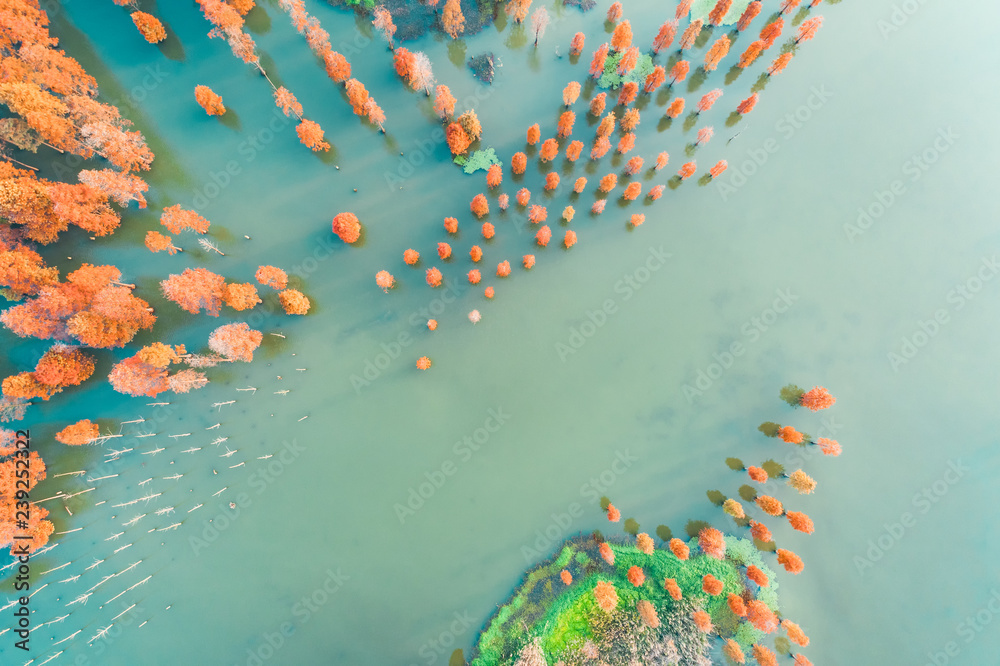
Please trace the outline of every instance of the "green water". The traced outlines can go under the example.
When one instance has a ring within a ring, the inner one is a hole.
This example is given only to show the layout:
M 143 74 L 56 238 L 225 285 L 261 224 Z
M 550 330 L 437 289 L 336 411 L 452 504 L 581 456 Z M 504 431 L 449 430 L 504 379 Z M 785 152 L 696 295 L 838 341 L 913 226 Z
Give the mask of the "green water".
M 493 303 L 463 282 L 468 246 L 480 241 L 467 202 L 485 187 L 482 172 L 468 178 L 450 164 L 426 98 L 406 91 L 395 78 L 389 54 L 352 15 L 315 2 L 309 5 L 388 115 L 386 137 L 361 124 L 275 4 L 266 3 L 251 24 L 272 80 L 286 82 L 336 147 L 329 161 L 310 154 L 275 114 L 267 84 L 213 39 L 192 3 L 158 3 L 155 12 L 176 34 L 167 56 L 139 39 L 126 13 L 109 3 L 68 2 L 55 31 L 113 100 L 136 90 L 133 117 L 157 154 L 147 211 L 130 211 L 117 235 L 46 251 L 48 260 L 70 270 L 83 261 L 116 263 L 158 310 L 157 336 L 197 349 L 220 321 L 187 315 L 155 295 L 156 279 L 194 263 L 245 281 L 261 263 L 299 269 L 315 310 L 309 317 L 250 319 L 268 335 L 255 363 L 212 370 L 212 384 L 159 410 L 92 382 L 28 413 L 50 471 L 38 497 L 97 488 L 51 509 L 62 538 L 32 565 L 40 572 L 66 563 L 31 600 L 36 624 L 70 615 L 33 633 L 36 665 L 64 648 L 53 664 L 254 664 L 253 652 L 276 664 L 445 664 L 454 647 L 466 649 L 527 567 L 554 550 L 539 533 L 562 537 L 607 526 L 595 499 L 605 493 L 646 531 L 664 523 L 680 534 L 690 518 L 728 526 L 704 491 L 734 494 L 743 481 L 723 460 L 785 459 L 789 453 L 754 430 L 769 419 L 840 440 L 845 454 L 803 464 L 820 485 L 815 495 L 792 501 L 817 523 L 811 537 L 776 528 L 775 537 L 805 559 L 805 573 L 781 578 L 783 608 L 813 639 L 805 653 L 817 664 L 923 664 L 954 640 L 952 664 L 993 664 L 1000 645 L 993 623 L 970 635 L 961 621 L 987 608 L 997 581 L 992 508 L 1000 497 L 994 419 L 1000 279 L 987 280 L 971 300 L 948 295 L 997 252 L 996 200 L 984 179 L 997 151 L 991 34 L 1000 10 L 981 0 L 965 4 L 966 15 L 927 1 L 893 33 L 880 31 L 892 2 L 821 4 L 826 24 L 783 73 L 769 82 L 756 110 L 735 128 L 725 128 L 727 114 L 749 91 L 765 61 L 727 87 L 720 71 L 687 100 L 721 86 L 726 94 L 697 125 L 714 124 L 717 136 L 697 153 L 700 174 L 722 157 L 731 168 L 717 183 L 699 188 L 695 177 L 650 207 L 609 208 L 597 219 L 586 213 L 595 181 L 612 168 L 610 156 L 591 174 L 589 191 L 574 202 L 579 245 L 563 252 L 557 217 L 570 198 L 559 192 L 547 203 L 554 239 L 529 275 L 517 267 L 532 238 L 516 232 L 514 210 L 490 215 L 499 233 L 485 248 L 484 276 L 503 258 L 516 265 L 511 279 L 484 279 L 498 289 Z M 602 41 L 604 5 L 588 14 L 551 5 L 554 20 L 536 52 L 509 24 L 453 44 L 430 35 L 408 48 L 425 51 L 460 102 L 479 91 L 484 140 L 508 160 L 534 121 L 553 133 L 565 82 L 584 79 L 591 51 Z M 153 256 L 140 243 L 162 206 L 201 204 L 226 257 L 204 255 L 183 237 L 186 254 Z M 443 299 L 400 259 L 407 246 L 432 257 L 444 215 L 456 215 L 463 225 L 445 274 L 458 294 Z M 686 160 L 681 122 L 661 132 L 651 103 L 639 128 L 636 152 L 648 160 L 668 149 L 671 167 L 647 183 L 663 182 Z M 66 422 L 95 416 L 123 433 L 157 432 L 150 438 L 125 437 L 76 452 L 43 440 Z M 839 398 L 835 409 L 815 415 L 790 410 L 776 395 L 785 383 L 826 386 Z M 210 85 L 240 117 L 237 128 L 205 116 L 192 99 L 197 84 Z M 499 53 L 504 64 L 493 87 L 480 88 L 461 59 L 488 50 Z M 896 179 L 906 191 L 859 236 L 844 231 Z M 4 336 L 3 373 L 30 367 L 46 346 Z M 365 225 L 365 246 L 349 248 L 330 236 L 330 218 L 347 209 Z M 626 5 L 639 44 L 649 43 L 665 12 L 652 2 Z M 941 310 L 949 317 L 908 362 L 893 369 L 888 358 Z M 396 508 L 441 468 L 454 472 L 402 524 Z M 576 64 L 555 55 L 578 29 L 587 34 L 586 57 Z M 399 185 L 400 150 L 412 157 L 428 146 L 423 165 Z M 736 341 L 746 349 L 720 376 L 711 363 Z M 890 546 L 870 568 L 857 563 L 879 537 Z M 701 396 L 684 395 L 701 371 L 717 376 Z M 373 282 L 384 267 L 401 283 L 387 296 Z M 24 663 L 8 634 L 0 638 L 4 663 Z M 239 172 L 218 192 L 208 184 L 232 161 Z M 85 605 L 66 603 L 138 560 L 137 567 L 98 586 Z M 613 312 L 599 328 L 583 324 L 610 299 Z M 926 172 L 906 162 L 927 149 L 938 154 Z M 368 363 L 384 366 L 370 385 L 355 388 Z M 782 315 L 767 313 L 781 290 L 792 303 Z M 915 518 L 899 538 L 888 536 L 905 511 Z M 533 165 L 522 183 L 545 200 Z M 647 223 L 629 232 L 627 217 L 641 209 Z M 590 132 L 581 100 L 575 134 Z M 950 485 L 949 460 L 969 469 Z M 133 603 L 103 639 L 90 639 Z M 435 360 L 428 373 L 413 368 L 422 354 Z M 162 495 L 129 507 L 111 506 L 157 492 Z M 405 334 L 398 357 L 379 357 Z M 441 326 L 432 334 L 422 325 L 431 311 Z M 934 140 L 949 127 L 958 138 L 950 144 Z M 135 449 L 106 464 L 108 450 Z M 474 307 L 484 315 L 475 327 L 466 318 Z M 105 354 L 97 370 L 105 375 L 114 359 Z M 926 487 L 937 502 L 915 498 Z

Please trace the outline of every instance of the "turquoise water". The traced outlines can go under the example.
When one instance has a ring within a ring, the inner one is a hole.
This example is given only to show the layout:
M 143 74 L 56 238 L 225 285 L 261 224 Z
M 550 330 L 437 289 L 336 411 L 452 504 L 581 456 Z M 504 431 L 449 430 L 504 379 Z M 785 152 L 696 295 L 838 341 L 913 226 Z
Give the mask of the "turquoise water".
M 433 142 L 430 103 L 397 83 L 389 54 L 351 14 L 316 3 L 309 6 L 349 58 L 388 116 L 386 137 L 360 124 L 276 5 L 266 3 L 251 24 L 272 80 L 286 82 L 336 147 L 331 159 L 318 159 L 277 119 L 267 84 L 207 32 L 193 5 L 158 3 L 155 11 L 178 37 L 166 54 L 140 40 L 120 7 L 68 2 L 55 31 L 113 100 L 132 93 L 134 119 L 157 153 L 147 211 L 130 211 L 117 235 L 46 251 L 48 260 L 70 270 L 83 261 L 116 263 L 159 311 L 158 337 L 197 349 L 220 321 L 187 315 L 155 295 L 156 279 L 194 263 L 245 281 L 262 262 L 298 270 L 315 310 L 309 317 L 250 319 L 268 335 L 255 363 L 211 370 L 212 385 L 159 409 L 93 382 L 33 410 L 28 418 L 51 471 L 38 497 L 97 489 L 49 507 L 63 536 L 32 565 L 39 572 L 65 564 L 32 599 L 37 624 L 69 616 L 32 634 L 36 663 L 109 663 L 283 664 L 444 664 L 455 647 L 466 649 L 527 567 L 556 548 L 545 539 L 606 527 L 595 498 L 606 494 L 647 532 L 664 523 L 678 534 L 689 519 L 727 525 L 704 492 L 714 488 L 732 496 L 743 481 L 723 460 L 784 460 L 789 453 L 754 430 L 769 419 L 839 439 L 845 455 L 802 464 L 819 483 L 817 494 L 792 501 L 816 521 L 816 535 L 774 534 L 806 560 L 805 573 L 781 578 L 784 609 L 813 639 L 806 653 L 816 664 L 926 663 L 938 651 L 955 664 L 991 664 L 1000 646 L 992 623 L 970 636 L 966 616 L 986 618 L 996 578 L 990 520 L 997 497 L 994 413 L 998 279 L 986 280 L 969 299 L 958 292 L 997 252 L 996 200 L 976 175 L 989 172 L 997 143 L 988 31 L 999 10 L 984 2 L 966 4 L 972 22 L 940 3 L 925 3 L 890 33 L 893 2 L 821 4 L 827 23 L 784 72 L 769 82 L 756 110 L 734 129 L 724 119 L 755 81 L 758 69 L 725 86 L 720 71 L 687 100 L 720 86 L 726 95 L 698 126 L 714 124 L 717 136 L 697 153 L 699 175 L 718 159 L 728 159 L 731 171 L 705 188 L 692 179 L 654 204 L 586 214 L 590 191 L 575 202 L 578 245 L 564 252 L 555 218 L 570 198 L 561 191 L 548 204 L 554 239 L 530 274 L 516 266 L 532 237 L 517 233 L 514 212 L 490 214 L 499 236 L 484 248 L 483 274 L 504 258 L 516 265 L 511 279 L 484 279 L 498 290 L 493 303 L 463 283 L 468 245 L 480 241 L 466 203 L 485 186 L 482 172 L 467 178 L 448 163 L 447 147 Z M 549 6 L 556 19 L 536 52 L 495 25 L 456 46 L 429 35 L 409 48 L 428 52 L 438 77 L 460 101 L 478 95 L 485 140 L 508 160 L 534 121 L 553 131 L 565 82 L 583 79 L 588 62 L 555 57 L 578 29 L 586 32 L 588 55 L 603 32 L 603 6 L 588 14 Z M 182 236 L 187 253 L 151 256 L 140 243 L 162 205 L 199 206 L 226 256 L 204 255 Z M 408 246 L 432 257 L 444 216 L 454 214 L 463 225 L 445 274 L 454 292 L 433 292 L 400 258 Z M 73 452 L 44 439 L 67 422 L 97 415 L 105 426 L 132 436 Z M 671 152 L 671 175 L 685 159 L 681 122 L 661 132 L 651 103 L 638 130 L 639 155 Z M 788 382 L 826 385 L 839 399 L 833 410 L 815 415 L 789 409 L 776 394 Z M 240 117 L 234 128 L 204 115 L 191 98 L 196 84 L 210 85 Z M 493 87 L 483 89 L 460 63 L 467 56 L 493 49 L 504 64 Z M 331 217 L 346 209 L 365 225 L 364 247 L 346 247 L 328 233 Z M 4 337 L 3 373 L 30 366 L 46 346 Z M 639 44 L 650 41 L 664 13 L 653 3 L 626 5 Z M 887 354 L 899 353 L 941 309 L 948 317 L 906 363 L 893 366 Z M 894 202 L 862 232 L 845 228 L 898 182 Z M 387 296 L 375 287 L 373 274 L 386 267 L 401 283 Z M 711 364 L 736 341 L 746 348 L 721 374 Z M 399 515 L 412 490 L 430 495 L 413 515 Z M 139 560 L 135 568 L 102 583 L 85 604 L 65 604 Z M 7 635 L 0 640 L 4 662 L 21 663 Z M 427 158 L 411 176 L 399 152 Z M 701 395 L 691 395 L 700 371 L 715 377 Z M 540 177 L 529 170 L 523 183 L 541 200 Z M 213 188 L 231 161 L 239 170 L 225 187 Z M 792 302 L 784 313 L 768 313 L 781 291 Z M 647 223 L 629 232 L 624 221 L 640 209 Z M 925 151 L 936 161 L 925 171 L 911 159 Z M 379 372 L 369 386 L 358 383 L 370 362 Z M 435 360 L 428 373 L 413 368 L 422 354 Z M 441 324 L 432 334 L 422 324 L 431 312 Z M 112 507 L 155 492 L 161 495 L 128 507 Z M 576 134 L 588 127 L 579 101 Z M 474 307 L 484 315 L 475 327 L 466 318 Z M 105 375 L 114 359 L 106 353 L 97 371 Z M 127 449 L 118 461 L 106 462 L 106 452 Z M 951 34 L 947 49 L 929 47 Z

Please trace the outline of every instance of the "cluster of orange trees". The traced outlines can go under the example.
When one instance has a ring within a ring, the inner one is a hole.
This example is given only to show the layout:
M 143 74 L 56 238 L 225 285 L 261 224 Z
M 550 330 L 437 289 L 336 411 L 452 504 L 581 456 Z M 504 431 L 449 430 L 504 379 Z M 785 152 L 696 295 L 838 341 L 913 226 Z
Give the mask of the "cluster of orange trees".
M 9 0 L 0 11 L 0 101 L 9 116 L 0 120 L 0 294 L 13 304 L 0 312 L 0 323 L 18 337 L 53 341 L 34 366 L 0 380 L 0 422 L 22 420 L 31 401 L 46 400 L 93 377 L 98 354 L 129 347 L 138 333 L 154 329 L 158 315 L 116 266 L 84 264 L 62 276 L 41 257 L 38 246 L 56 243 L 73 226 L 95 239 L 114 233 L 122 221 L 122 211 L 133 203 L 145 209 L 148 185 L 140 174 L 149 169 L 154 157 L 145 140 L 116 107 L 99 101 L 97 81 L 65 53 L 49 31 L 49 19 L 36 0 Z M 242 323 L 220 325 L 207 339 L 208 354 L 189 353 L 184 346 L 153 342 L 114 364 L 107 379 L 114 389 L 125 394 L 153 396 L 164 391 L 182 393 L 204 386 L 208 380 L 203 370 L 223 362 L 250 361 L 263 336 Z M 232 282 L 203 268 L 187 268 L 161 281 L 162 294 L 188 312 L 219 316 L 221 304 L 241 312 L 263 302 L 253 283 Z M 249 37 L 242 32 L 242 16 L 254 6 L 252 0 L 202 0 L 202 8 L 215 26 L 212 36 L 225 37 L 238 55 L 260 67 Z M 195 212 L 174 205 L 164 208 L 159 221 L 168 233 L 149 230 L 144 241 L 151 251 L 176 253 L 175 236 L 186 231 L 207 235 L 211 223 Z M 0 545 L 10 544 L 13 533 L 13 432 L 0 428 Z M 256 273 L 257 282 L 277 291 L 276 298 L 288 314 L 305 314 L 311 305 L 303 292 L 288 288 L 288 275 L 274 266 L 261 266 Z M 63 153 L 88 160 L 73 183 L 40 178 L 32 156 L 51 161 Z M 100 438 L 98 423 L 86 420 L 62 428 L 55 439 L 69 445 L 87 444 Z M 31 508 L 32 547 L 42 547 L 53 530 L 43 508 Z M 149 14 L 134 11 L 132 18 L 149 42 L 159 41 L 166 35 L 162 24 Z M 278 88 L 275 101 L 289 113 L 302 113 L 292 95 Z M 198 100 L 216 113 L 225 113 L 221 99 L 212 98 L 208 89 L 197 92 Z M 45 477 L 45 464 L 32 452 L 31 485 Z
M 707 48 L 702 64 L 695 62 L 692 53 L 706 23 L 696 18 L 680 31 L 680 20 L 690 14 L 691 2 L 680 2 L 672 18 L 661 25 L 648 51 L 654 56 L 669 49 L 678 37 L 677 62 L 669 69 L 657 64 L 641 83 L 633 81 L 622 82 L 616 99 L 605 92 L 595 92 L 586 111 L 598 123 L 593 138 L 579 136 L 574 108 L 584 88 L 579 81 L 570 81 L 562 91 L 562 107 L 552 137 L 543 138 L 540 123 L 527 128 L 525 150 L 514 153 L 509 160 L 509 175 L 516 184 L 525 180 L 530 156 L 535 156 L 543 174 L 540 186 L 547 193 L 557 189 L 590 146 L 588 171 L 610 153 L 628 158 L 623 171 L 606 173 L 597 181 L 597 199 L 591 206 L 591 215 L 602 215 L 608 201 L 618 196 L 622 202 L 657 201 L 663 194 L 667 184 L 657 184 L 645 191 L 638 177 L 647 159 L 634 153 L 638 148 L 635 130 L 642 120 L 638 100 L 660 102 L 653 94 L 664 85 L 671 86 L 686 79 L 693 67 L 706 76 L 719 67 L 740 35 L 749 29 L 762 10 L 762 0 L 753 0 L 739 18 L 734 32 L 720 37 Z M 397 75 L 412 89 L 434 96 L 433 109 L 444 126 L 445 139 L 453 155 L 465 155 L 482 136 L 483 129 L 473 109 L 456 116 L 456 100 L 447 85 L 435 85 L 430 63 L 425 54 L 395 46 L 392 58 Z M 642 49 L 635 44 L 631 23 L 624 19 L 620 3 L 612 4 L 607 19 L 615 25 L 610 40 L 593 50 L 588 76 L 598 84 L 615 57 L 617 75 L 626 76 L 636 69 Z M 504 167 L 495 163 L 487 170 L 486 192 L 475 195 L 469 205 L 484 241 L 490 242 L 497 234 L 497 225 L 489 219 L 492 198 L 501 214 L 510 206 L 510 194 L 504 191 Z M 515 201 L 531 225 L 537 225 L 533 244 L 544 249 L 552 239 L 553 229 L 544 223 L 549 215 L 545 206 L 531 202 L 532 192 L 526 187 L 518 188 Z M 780 14 L 762 28 L 759 36 L 740 57 L 736 68 L 745 69 L 775 44 L 785 27 Z M 767 77 L 781 72 L 793 57 L 795 45 L 813 38 L 824 20 L 819 16 L 804 20 L 793 43 L 767 67 Z M 715 88 L 694 101 L 690 119 L 694 123 L 723 96 L 723 89 Z M 509 0 L 505 10 L 519 23 L 527 17 L 532 0 Z M 681 116 L 687 103 L 684 97 L 672 95 L 662 116 L 669 122 Z M 720 26 L 731 8 L 731 0 L 719 0 L 709 14 L 709 25 Z M 672 180 L 676 186 L 698 173 L 695 159 L 681 165 Z M 378 9 L 375 21 L 391 43 L 392 20 L 384 8 Z M 378 271 L 375 283 L 386 292 L 396 284 L 395 276 L 385 269 Z M 431 288 L 443 285 L 443 273 L 433 265 L 425 269 L 425 280 Z M 719 160 L 704 173 L 704 180 L 716 179 L 728 169 L 727 160 Z M 755 92 L 736 106 L 738 116 L 752 112 L 760 96 Z M 715 136 L 712 126 L 701 127 L 691 148 L 703 146 Z M 660 150 L 650 160 L 656 173 L 667 167 L 670 155 Z M 459 217 L 447 216 L 443 224 L 451 239 L 458 236 Z M 569 52 L 580 56 L 586 39 L 583 33 L 573 35 Z M 568 228 L 563 235 L 562 246 L 567 249 L 579 242 L 578 232 Z M 573 180 L 573 198 L 585 192 L 589 178 L 583 175 Z M 403 254 L 404 264 L 415 266 L 422 253 L 409 247 Z M 510 259 L 500 258 L 495 276 L 502 279 L 510 274 Z M 464 277 L 473 285 L 481 283 L 483 271 L 476 265 Z M 483 249 L 476 243 L 468 252 L 473 265 L 483 260 Z M 625 226 L 635 228 L 646 222 L 644 213 L 631 214 Z M 521 262 L 526 270 L 535 265 L 536 256 L 532 253 L 523 255 Z M 561 219 L 570 224 L 577 211 L 571 206 L 564 209 Z M 496 296 L 494 285 L 481 287 L 487 300 Z M 785 14 L 798 5 L 784 4 L 780 11 Z M 561 170 L 555 162 L 561 155 L 565 158 Z

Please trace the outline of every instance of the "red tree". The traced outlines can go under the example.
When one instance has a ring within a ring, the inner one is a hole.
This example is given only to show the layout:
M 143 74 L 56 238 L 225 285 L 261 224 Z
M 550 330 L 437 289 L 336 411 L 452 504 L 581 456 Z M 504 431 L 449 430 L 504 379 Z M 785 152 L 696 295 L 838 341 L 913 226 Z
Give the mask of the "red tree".
M 162 209 L 164 210 L 160 218 L 160 223 L 168 229 L 173 234 L 179 234 L 181 231 L 189 229 L 201 234 L 207 233 L 210 225 L 209 221 L 194 211 L 182 209 L 179 204 Z
M 745 30 L 753 20 L 760 12 L 762 8 L 762 4 L 761 0 L 753 0 L 747 7 L 741 16 L 737 23 L 737 30 L 741 32 Z
M 681 51 L 689 49 L 694 45 L 700 33 L 703 26 L 703 22 L 702 19 L 697 19 L 691 23 L 682 35 L 679 46 Z
M 672 67 L 669 74 L 672 86 L 674 83 L 683 82 L 690 70 L 690 65 L 688 61 L 680 60 Z
M 761 40 L 757 40 L 750 44 L 747 48 L 741 55 L 737 65 L 740 69 L 745 69 L 751 65 L 759 56 L 765 48 L 765 42 Z
M 350 212 L 344 212 L 337 215 L 333 218 L 332 227 L 333 232 L 346 243 L 350 244 L 358 241 L 361 233 L 361 225 L 356 215 Z
M 712 26 L 717 26 L 721 25 L 726 15 L 729 11 L 732 5 L 732 0 L 719 0 L 709 14 L 709 20 Z
M 678 22 L 679 21 L 675 20 L 666 22 L 661 26 L 653 42 L 652 49 L 653 53 L 657 54 L 661 51 L 670 47 L 675 39 Z
M 265 285 L 277 290 L 281 290 L 285 289 L 288 283 L 288 275 L 282 270 L 273 266 L 260 266 L 255 273 L 255 278 L 260 284 Z
M 698 113 L 708 111 L 721 96 L 724 92 L 720 89 L 715 89 L 703 95 L 697 106 Z
M 728 54 L 731 43 L 728 37 L 724 35 L 714 42 L 706 54 L 705 61 L 705 67 L 706 71 L 714 71 L 723 57 Z
M 559 152 L 559 146 L 557 140 L 549 138 L 543 142 L 539 154 L 539 159 L 543 162 L 550 162 L 558 156 Z
M 211 350 L 224 356 L 228 359 L 249 362 L 253 361 L 253 353 L 261 344 L 263 337 L 261 332 L 249 328 L 247 324 L 241 322 L 222 326 L 214 330 L 209 337 L 209 346 Z
M 611 48 L 618 52 L 628 49 L 632 44 L 632 32 L 630 22 L 626 20 L 616 26 L 613 32 L 611 42 Z
M 589 72 L 592 78 L 598 79 L 603 75 L 605 64 L 609 50 L 609 45 L 604 42 L 594 53 Z
M 225 278 L 203 268 L 191 269 L 187 268 L 179 275 L 171 275 L 160 283 L 163 294 L 167 299 L 173 301 L 185 311 L 196 314 L 203 309 L 212 316 L 218 316 L 221 306 Z
M 596 117 L 600 116 L 605 111 L 607 93 L 601 92 L 592 98 L 589 108 L 590 114 Z
M 195 98 L 198 104 L 205 110 L 208 115 L 224 115 L 226 112 L 223 102 L 222 97 L 211 90 L 208 86 L 199 85 L 195 87 Z
M 55 435 L 55 439 L 60 442 L 67 445 L 76 446 L 87 444 L 99 437 L 99 429 L 97 424 L 86 419 L 65 427 Z
M 699 546 L 704 553 L 710 556 L 720 560 L 725 557 L 726 545 L 723 535 L 719 530 L 709 527 L 705 527 L 699 533 L 698 538 Z

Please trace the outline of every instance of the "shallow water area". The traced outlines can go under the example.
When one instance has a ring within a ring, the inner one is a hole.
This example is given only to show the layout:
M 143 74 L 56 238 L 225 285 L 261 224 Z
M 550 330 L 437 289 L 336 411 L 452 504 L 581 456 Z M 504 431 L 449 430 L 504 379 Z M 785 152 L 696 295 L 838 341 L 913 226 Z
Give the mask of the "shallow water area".
M 52 30 L 112 99 L 136 101 L 123 107 L 156 152 L 147 211 L 128 210 L 118 234 L 44 253 L 65 272 L 85 261 L 115 263 L 158 311 L 157 338 L 198 349 L 216 325 L 244 319 L 266 334 L 256 361 L 213 369 L 206 389 L 161 400 L 116 395 L 106 383 L 90 382 L 28 412 L 50 471 L 38 497 L 96 489 L 49 507 L 56 522 L 55 549 L 32 560 L 37 573 L 68 563 L 31 599 L 36 625 L 69 615 L 31 634 L 36 665 L 63 649 L 52 664 L 446 664 L 453 649 L 465 650 L 528 569 L 571 535 L 609 529 L 598 502 L 604 494 L 651 535 L 660 523 L 680 534 L 690 519 L 732 526 L 706 498 L 707 489 L 734 495 L 745 479 L 724 464 L 732 456 L 751 464 L 770 458 L 810 472 L 820 487 L 796 502 L 817 524 L 813 536 L 774 530 L 807 564 L 801 576 L 781 575 L 781 606 L 813 639 L 805 653 L 816 664 L 926 663 L 955 643 L 947 664 L 992 664 L 1000 639 L 988 621 L 969 637 L 967 619 L 987 609 L 997 581 L 992 555 L 1000 545 L 990 525 L 1000 470 L 994 423 L 1000 289 L 996 197 L 975 176 L 990 172 L 999 147 L 993 110 L 1000 100 L 983 47 L 1000 10 L 981 0 L 959 13 L 938 2 L 894 20 L 894 2 L 820 4 L 826 23 L 781 75 L 769 80 L 755 111 L 731 128 L 725 119 L 758 79 L 760 66 L 725 84 L 729 66 L 751 37 L 740 35 L 727 61 L 696 92 L 677 84 L 690 103 L 717 86 L 724 97 L 685 132 L 683 118 L 665 128 L 657 95 L 643 108 L 637 139 L 644 192 L 696 158 L 699 176 L 721 158 L 730 170 L 706 186 L 692 178 L 654 203 L 610 201 L 601 217 L 588 213 L 599 177 L 625 165 L 609 155 L 595 169 L 582 157 L 550 196 L 534 159 L 522 180 L 507 173 L 511 153 L 524 149 L 524 130 L 539 121 L 543 138 L 554 135 L 565 83 L 585 79 L 591 51 L 608 37 L 603 5 L 588 13 L 548 3 L 553 22 L 535 50 L 525 28 L 503 20 L 464 40 L 427 35 L 405 47 L 426 52 L 462 108 L 474 104 L 489 145 L 504 159 L 504 193 L 526 186 L 548 210 L 554 240 L 542 250 L 518 206 L 489 214 L 498 236 L 484 243 L 467 203 L 486 188 L 483 171 L 468 177 L 452 164 L 428 98 L 402 86 L 389 54 L 363 18 L 320 2 L 308 5 L 388 116 L 386 136 L 359 120 L 275 3 L 263 2 L 247 20 L 272 80 L 288 85 L 335 146 L 329 157 L 311 154 L 273 104 L 267 81 L 233 57 L 191 3 L 155 3 L 173 35 L 162 50 L 142 42 L 126 13 L 111 3 L 65 3 Z M 157 294 L 157 279 L 196 264 L 245 282 L 262 263 L 287 268 L 315 306 L 306 318 L 261 312 L 217 319 L 186 314 Z M 164 205 L 199 208 L 226 256 L 204 254 L 187 236 L 182 255 L 151 255 L 140 242 Z M 839 439 L 842 457 L 803 460 L 755 430 L 766 420 Z M 72 451 L 49 440 L 62 423 L 100 417 L 128 436 Z M 777 391 L 787 383 L 827 386 L 839 401 L 816 415 L 782 404 Z M 2 331 L 4 375 L 31 365 L 48 345 Z M 649 44 L 666 15 L 659 2 L 624 3 L 639 46 Z M 363 242 L 348 247 L 330 233 L 330 219 L 348 209 L 364 224 Z M 221 93 L 234 118 L 207 118 L 192 99 L 198 83 Z M 473 79 L 466 58 L 492 50 L 503 60 L 492 87 Z M 447 214 L 461 220 L 450 262 L 435 261 Z M 484 249 L 481 285 L 464 282 L 474 242 Z M 688 158 L 684 148 L 702 125 L 714 125 L 716 137 Z M 585 83 L 573 135 L 591 136 Z M 576 64 L 564 53 L 577 30 L 588 35 L 584 56 Z M 429 289 L 423 271 L 436 264 L 445 274 L 446 290 Z M 647 180 L 646 171 L 660 150 L 670 151 L 670 167 Z M 399 286 L 383 295 L 373 280 L 383 267 L 395 275 Z M 3 663 L 29 661 L 0 636 Z M 105 581 L 85 603 L 66 604 L 138 560 L 135 568 Z M 592 183 L 577 199 L 568 192 L 579 174 Z M 565 227 L 580 235 L 570 251 L 558 245 Z M 959 557 L 940 575 L 943 542 Z M 410 246 L 424 255 L 417 268 L 401 261 Z M 557 218 L 570 203 L 578 213 L 567 228 Z M 510 278 L 492 277 L 503 259 L 515 267 Z M 98 376 L 123 355 L 103 353 Z M 528 251 L 539 258 L 531 272 L 519 266 Z M 635 211 L 647 215 L 640 228 L 625 225 Z M 434 361 L 428 372 L 413 366 L 424 354 Z M 926 45 L 951 34 L 946 50 Z

